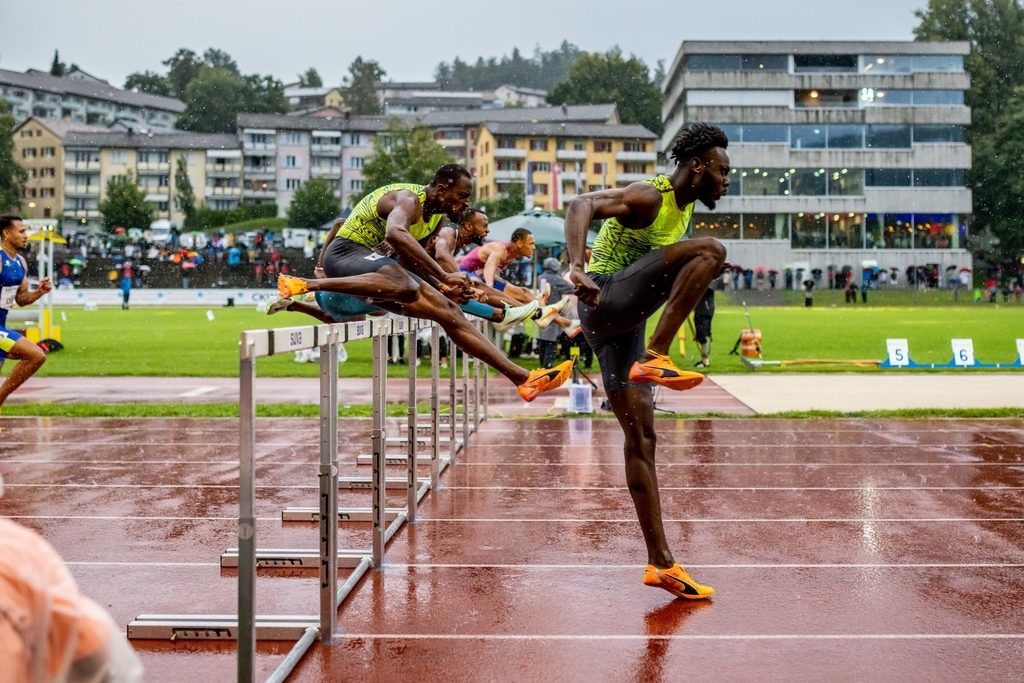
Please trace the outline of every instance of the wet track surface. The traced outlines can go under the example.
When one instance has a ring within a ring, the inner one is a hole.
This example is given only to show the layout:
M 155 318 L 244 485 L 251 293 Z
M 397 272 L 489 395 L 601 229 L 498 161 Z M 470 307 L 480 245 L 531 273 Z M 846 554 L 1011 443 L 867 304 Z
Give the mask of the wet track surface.
M 1020 680 L 1024 649 L 1024 420 L 658 420 L 659 473 L 668 537 L 678 560 L 717 591 L 712 601 L 689 604 L 641 584 L 644 548 L 623 477 L 622 436 L 613 420 L 486 421 L 421 507 L 422 520 L 401 530 L 389 545 L 384 571 L 369 573 L 339 613 L 340 634 L 334 646 L 315 646 L 289 681 L 707 681 Z M 236 420 L 3 418 L 0 466 L 8 487 L 0 512 L 43 533 L 69 563 L 81 587 L 124 625 L 141 613 L 232 613 L 236 611 L 235 574 L 219 567 L 219 555 L 236 540 L 238 432 Z M 315 524 L 280 522 L 282 507 L 315 504 L 319 434 L 316 420 L 260 419 L 257 437 L 257 534 L 260 547 L 317 547 Z M 147 668 L 147 681 L 233 681 L 234 643 L 134 641 Z M 318 602 L 316 574 L 308 570 L 260 570 L 257 607 L 262 614 L 316 614 Z M 370 475 L 354 458 L 368 449 L 369 420 L 342 420 L 339 442 L 343 475 Z M 258 645 L 261 677 L 276 668 L 291 643 Z M 340 547 L 369 546 L 369 524 L 341 524 Z M 341 506 L 369 506 L 369 492 L 341 491 Z M 405 492 L 389 491 L 390 504 L 400 506 Z

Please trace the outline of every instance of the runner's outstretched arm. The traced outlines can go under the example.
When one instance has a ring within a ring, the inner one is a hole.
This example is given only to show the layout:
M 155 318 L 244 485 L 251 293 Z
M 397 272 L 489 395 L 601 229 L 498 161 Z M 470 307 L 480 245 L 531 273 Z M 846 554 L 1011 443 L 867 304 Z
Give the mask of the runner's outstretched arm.
M 422 275 L 428 275 L 451 290 L 451 294 L 457 296 L 468 287 L 469 279 L 464 273 L 447 273 L 429 255 L 409 231 L 409 227 L 421 217 L 422 209 L 415 194 L 403 190 L 396 199 L 394 207 L 388 212 L 387 220 L 386 239 L 396 251 L 403 262 Z

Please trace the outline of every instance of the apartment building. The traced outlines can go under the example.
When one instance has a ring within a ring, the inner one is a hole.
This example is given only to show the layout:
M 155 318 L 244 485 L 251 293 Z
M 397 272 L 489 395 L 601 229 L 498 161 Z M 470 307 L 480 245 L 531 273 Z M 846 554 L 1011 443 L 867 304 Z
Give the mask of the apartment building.
M 105 198 L 107 182 L 113 177 L 131 174 L 146 197 L 157 209 L 156 218 L 167 219 L 180 226 L 184 218 L 176 199 L 175 175 L 179 159 L 184 159 L 197 203 L 204 201 L 212 208 L 222 210 L 237 207 L 241 196 L 241 157 L 236 136 L 227 134 L 194 134 L 190 133 L 142 134 L 127 132 L 70 132 L 64 136 L 63 231 L 88 231 L 100 228 L 99 203 Z
M 327 180 L 343 206 L 347 206 L 352 196 L 361 194 L 364 179 L 362 172 L 363 162 L 373 153 L 373 141 L 376 135 L 388 127 L 387 117 L 338 115 L 336 110 L 327 109 L 312 115 L 279 115 L 239 114 L 237 120 L 243 158 L 244 180 L 243 197 L 247 203 L 277 203 L 279 215 L 285 215 L 296 190 L 310 178 L 321 177 Z
M 547 91 L 545 90 L 529 88 L 511 85 L 502 85 L 494 90 L 494 96 L 497 101 L 501 102 L 503 106 L 512 107 L 525 107 L 529 108 L 544 107 L 548 106 L 546 101 Z
M 563 209 L 568 201 L 580 193 L 621 186 L 656 175 L 657 149 L 657 136 L 642 126 L 614 124 L 485 122 L 480 125 L 476 143 L 478 197 L 490 199 L 507 191 L 512 184 L 525 185 L 526 205 L 554 211 Z
M 912 265 L 971 266 L 966 240 L 973 199 L 964 177 L 971 164 L 971 149 L 964 141 L 964 130 L 971 120 L 971 110 L 964 105 L 964 93 L 971 85 L 962 63 L 970 45 L 965 42 L 683 42 L 676 55 L 663 86 L 665 131 L 659 144 L 663 154 L 671 149 L 673 138 L 684 124 L 700 121 L 716 124 L 729 135 L 733 182 L 728 194 L 712 212 L 696 206 L 692 234 L 726 239 L 731 261 L 746 267 L 782 268 L 795 262 L 813 270 L 848 264 L 858 271 L 863 263 L 902 269 Z
M 297 84 L 289 84 L 284 86 L 284 94 L 292 111 L 307 111 L 327 106 L 341 110 L 344 109 L 344 100 L 340 89 L 336 87 L 302 87 Z
M 177 99 L 123 90 L 93 78 L 75 77 L 57 77 L 45 72 L 33 69 L 24 73 L 0 69 L 0 95 L 7 103 L 17 122 L 21 123 L 33 116 L 42 119 L 63 120 L 81 124 L 108 126 L 118 121 L 137 128 L 172 129 L 178 117 L 185 109 L 184 103 Z
M 433 129 L 435 140 L 441 145 L 461 164 L 467 167 L 475 177 L 477 170 L 477 137 L 480 125 L 485 122 L 498 123 L 578 123 L 614 125 L 620 123 L 616 104 L 607 104 L 563 106 L 559 107 L 517 108 L 439 112 L 432 112 L 418 117 L 420 124 Z
M 421 115 L 385 116 L 356 116 L 325 109 L 306 115 L 280 115 L 240 114 L 237 119 L 244 170 L 243 197 L 246 202 L 277 203 L 279 215 L 284 216 L 297 188 L 311 177 L 325 177 L 344 207 L 364 192 L 363 166 L 373 154 L 376 136 L 387 130 L 390 118 L 398 118 L 410 125 L 421 125 L 432 129 L 436 141 L 474 174 L 477 168 L 477 137 L 482 122 L 521 122 L 541 121 L 565 123 L 617 124 L 619 120 L 615 104 L 604 104 L 553 108 L 476 110 L 433 112 Z
M 64 140 L 70 132 L 100 132 L 106 129 L 71 122 L 44 118 L 31 117 L 13 130 L 14 159 L 28 172 L 21 203 L 21 215 L 27 218 L 54 218 L 62 214 L 64 206 L 65 164 Z

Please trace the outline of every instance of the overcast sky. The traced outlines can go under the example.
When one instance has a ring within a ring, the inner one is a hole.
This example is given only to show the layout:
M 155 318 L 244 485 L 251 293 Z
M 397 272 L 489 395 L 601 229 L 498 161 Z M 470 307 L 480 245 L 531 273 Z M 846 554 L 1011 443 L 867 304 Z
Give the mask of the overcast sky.
M 634 53 L 653 67 L 659 58 L 670 62 L 682 39 L 910 40 L 916 20 L 912 12 L 928 0 L 592 0 L 585 2 L 538 0 L 487 2 L 380 0 L 170 0 L 151 2 L 107 0 L 32 2 L 0 0 L 0 69 L 49 68 L 55 48 L 63 59 L 120 86 L 131 71 L 165 71 L 161 62 L 182 46 L 200 53 L 210 46 L 228 51 L 244 73 L 271 74 L 288 83 L 311 65 L 317 68 L 326 84 L 338 84 L 355 56 L 378 60 L 391 80 L 431 80 L 437 62 L 508 54 L 515 46 L 529 54 L 537 46 L 549 51 L 566 39 L 587 51 L 604 51 L 617 44 L 626 53 Z

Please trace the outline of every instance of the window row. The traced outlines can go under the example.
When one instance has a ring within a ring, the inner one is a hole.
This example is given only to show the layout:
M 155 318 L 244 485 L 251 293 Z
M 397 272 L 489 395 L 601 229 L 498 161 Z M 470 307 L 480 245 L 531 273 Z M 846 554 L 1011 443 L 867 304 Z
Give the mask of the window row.
M 793 249 L 952 249 L 966 246 L 967 227 L 966 216 L 955 214 L 798 213 L 794 214 L 694 214 L 689 233 L 695 237 L 709 236 L 729 240 L 788 240 Z
M 925 72 L 955 72 L 964 70 L 963 55 L 802 55 L 793 55 L 793 73 L 873 73 L 889 74 Z M 789 72 L 790 68 L 790 54 L 690 54 L 686 60 L 686 69 L 692 71 L 714 71 L 756 70 Z
M 586 151 L 586 141 L 564 139 L 558 138 L 555 142 L 555 149 L 561 151 Z M 626 141 L 622 143 L 622 152 L 654 152 L 654 144 L 643 141 Z M 527 143 L 527 148 L 532 151 L 549 151 L 549 138 L 528 138 Z M 608 140 L 592 140 L 593 153 L 610 153 L 614 151 L 613 141 Z M 497 137 L 495 143 L 496 149 L 516 149 L 519 138 L 509 137 Z M 490 153 L 490 142 L 484 142 L 484 154 Z
M 842 169 L 808 168 L 795 169 L 733 168 L 730 174 L 730 194 L 748 196 L 863 196 L 865 187 L 963 187 L 965 183 L 965 169 Z
M 792 149 L 890 149 L 911 148 L 913 144 L 964 143 L 964 125 L 828 125 L 734 124 L 714 124 L 725 132 L 731 143 L 760 144 L 789 144 Z
M 794 91 L 794 107 L 799 108 L 851 108 L 885 106 L 962 106 L 964 102 L 964 90 L 898 90 L 867 88 L 856 89 L 807 89 Z

